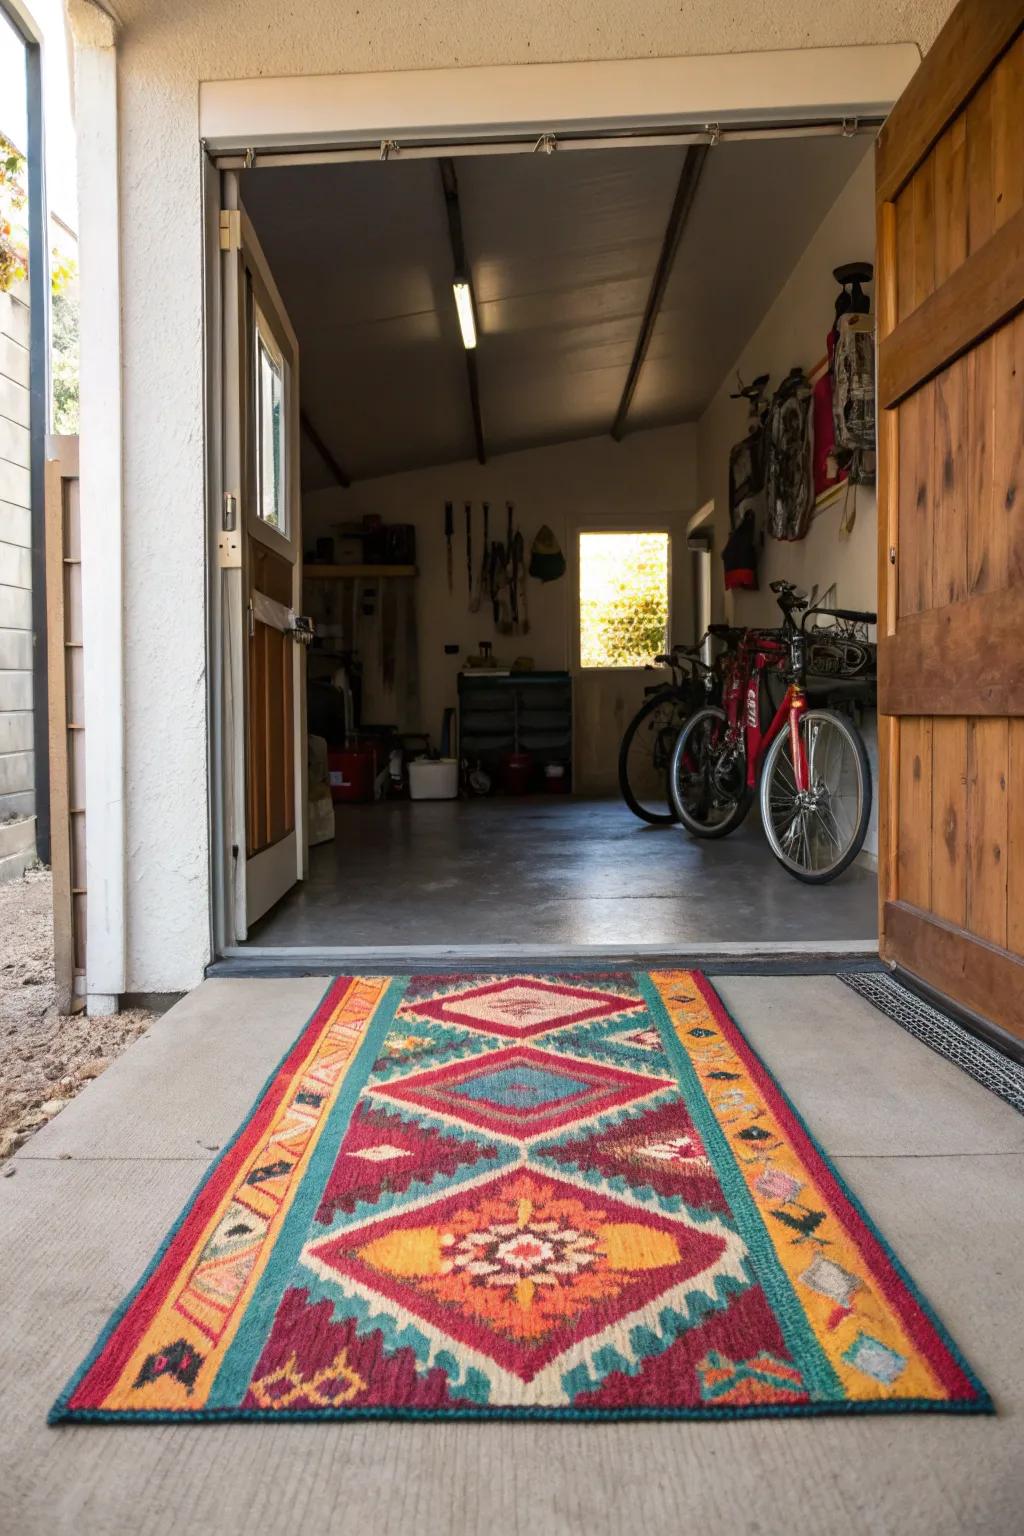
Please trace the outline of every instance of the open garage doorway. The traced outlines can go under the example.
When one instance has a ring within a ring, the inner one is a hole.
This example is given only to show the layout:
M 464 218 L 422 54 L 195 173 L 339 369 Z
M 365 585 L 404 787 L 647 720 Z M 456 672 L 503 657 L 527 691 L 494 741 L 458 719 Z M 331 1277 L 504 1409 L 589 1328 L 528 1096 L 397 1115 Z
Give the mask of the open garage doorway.
M 234 366 L 250 404 L 236 440 L 242 495 L 239 613 L 248 629 L 236 659 L 245 678 L 249 734 L 234 812 L 249 874 L 235 889 L 236 934 L 247 953 L 375 948 L 589 952 L 775 948 L 865 952 L 876 941 L 876 840 L 873 814 L 854 862 L 828 886 L 802 884 L 771 852 L 756 803 L 729 837 L 697 838 L 666 816 L 656 824 L 631 812 L 620 790 L 619 749 L 629 722 L 670 674 L 657 659 L 684 645 L 716 658 L 732 631 L 781 625 L 773 582 L 785 581 L 811 601 L 862 614 L 875 608 L 876 514 L 870 465 L 851 475 L 826 442 L 840 285 L 833 270 L 873 257 L 872 135 L 836 125 L 815 132 L 561 150 L 540 142 L 527 153 L 430 154 L 276 165 L 270 157 L 225 173 L 228 226 L 242 246 Z M 769 423 L 773 399 L 789 380 L 807 425 L 806 509 L 795 537 L 737 489 L 737 449 Z M 828 673 L 814 680 L 810 702 L 837 708 L 862 733 L 874 774 L 873 628 L 849 630 L 867 656 L 853 685 Z M 736 581 L 736 541 L 753 506 L 743 579 Z M 778 702 L 777 678 L 764 680 L 765 722 Z M 295 646 L 295 614 L 312 621 Z M 767 373 L 755 406 L 748 386 Z

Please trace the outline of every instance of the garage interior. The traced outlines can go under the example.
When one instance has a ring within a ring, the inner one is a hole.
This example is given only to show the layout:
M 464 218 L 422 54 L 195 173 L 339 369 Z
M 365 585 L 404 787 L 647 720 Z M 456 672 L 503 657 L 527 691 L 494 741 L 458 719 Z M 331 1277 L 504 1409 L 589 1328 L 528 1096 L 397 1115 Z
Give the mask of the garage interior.
M 849 607 L 876 607 L 874 486 L 832 489 L 819 498 L 808 537 L 792 545 L 758 535 L 758 590 L 724 592 L 722 550 L 729 533 L 729 448 L 747 432 L 747 405 L 735 391 L 767 371 L 771 393 L 793 367 L 820 376 L 837 288 L 832 267 L 874 255 L 871 134 L 833 131 L 720 140 L 695 155 L 686 143 L 459 155 L 273 167 L 269 158 L 239 175 L 241 195 L 298 338 L 300 365 L 303 608 L 317 628 L 307 659 L 311 842 L 308 875 L 248 931 L 250 946 L 539 946 L 559 950 L 735 945 L 869 946 L 877 935 L 874 819 L 859 861 L 827 888 L 800 885 L 773 860 L 755 807 L 738 833 L 714 843 L 637 820 L 619 797 L 616 760 L 623 730 L 659 674 L 618 653 L 615 628 L 597 664 L 587 650 L 588 550 L 600 575 L 652 538 L 662 554 L 666 641 L 694 643 L 707 623 L 708 573 L 688 536 L 696 524 L 708 543 L 712 617 L 763 626 L 780 621 L 768 581 L 782 577 Z M 461 278 L 471 291 L 477 344 L 467 347 L 452 285 Z M 493 542 L 518 558 L 487 567 Z M 858 720 L 871 745 L 871 701 Z M 413 778 L 431 798 L 409 798 Z

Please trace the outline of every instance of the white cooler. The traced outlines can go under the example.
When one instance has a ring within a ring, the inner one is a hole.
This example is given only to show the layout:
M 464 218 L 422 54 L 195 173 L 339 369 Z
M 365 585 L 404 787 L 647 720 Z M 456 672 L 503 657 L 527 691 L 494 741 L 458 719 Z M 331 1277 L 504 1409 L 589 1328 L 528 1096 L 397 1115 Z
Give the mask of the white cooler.
M 421 759 L 410 762 L 408 766 L 409 794 L 411 800 L 440 800 L 456 798 L 458 794 L 458 759 L 445 758 L 438 760 Z

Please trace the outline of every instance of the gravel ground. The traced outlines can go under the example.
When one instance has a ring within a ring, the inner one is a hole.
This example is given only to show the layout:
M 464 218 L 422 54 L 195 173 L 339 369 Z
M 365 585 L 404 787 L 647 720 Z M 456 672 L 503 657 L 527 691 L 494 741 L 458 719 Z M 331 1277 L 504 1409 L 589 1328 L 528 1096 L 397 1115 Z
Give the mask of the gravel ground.
M 144 1032 L 154 1015 L 137 1009 L 102 1018 L 58 1016 L 54 1000 L 51 881 L 49 871 L 38 868 L 15 880 L 0 884 L 0 1161 L 19 1147 L 37 1128 L 52 1118 L 88 1081 L 102 1073 L 111 1060 Z

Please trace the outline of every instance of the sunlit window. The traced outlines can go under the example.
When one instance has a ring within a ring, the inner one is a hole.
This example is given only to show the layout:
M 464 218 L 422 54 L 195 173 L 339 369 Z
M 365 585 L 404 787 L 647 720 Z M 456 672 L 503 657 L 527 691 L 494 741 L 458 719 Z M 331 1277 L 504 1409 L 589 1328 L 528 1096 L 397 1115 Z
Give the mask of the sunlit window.
M 262 521 L 287 535 L 286 456 L 284 401 L 285 366 L 283 358 L 258 311 L 256 321 L 256 401 L 257 513 Z
M 670 547 L 668 534 L 651 532 L 579 534 L 580 664 L 587 668 L 632 668 L 647 665 L 655 654 L 664 652 L 668 643 Z

